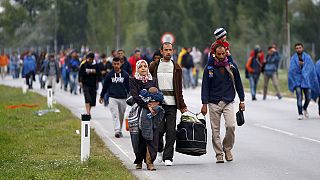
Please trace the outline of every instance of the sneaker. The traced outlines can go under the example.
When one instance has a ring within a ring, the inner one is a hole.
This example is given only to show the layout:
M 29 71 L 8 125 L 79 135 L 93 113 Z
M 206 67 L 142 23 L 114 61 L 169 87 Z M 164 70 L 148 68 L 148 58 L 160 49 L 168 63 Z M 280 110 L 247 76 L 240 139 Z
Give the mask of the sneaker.
M 121 132 L 119 132 L 121 138 L 122 136 L 123 138 L 123 133 Z
M 142 169 L 142 163 L 138 163 L 140 164 L 136 164 L 135 168 L 138 169 Z
M 308 114 L 307 110 L 303 110 L 303 113 L 306 118 L 309 118 L 309 112 Z
M 158 152 L 157 155 L 157 159 L 159 163 L 163 162 L 163 152 Z
M 116 138 L 120 138 L 121 137 L 120 132 L 116 132 L 115 135 Z
M 224 160 L 222 155 L 220 155 L 215 158 L 217 159 L 216 163 L 224 163 Z
M 165 166 L 172 166 L 173 164 L 174 163 L 170 160 L 165 160 Z
M 298 120 L 302 120 L 303 119 L 303 115 L 301 113 L 298 117 Z
M 225 159 L 228 161 L 232 161 L 233 160 L 233 156 L 230 150 L 226 150 L 224 151 L 225 153 Z

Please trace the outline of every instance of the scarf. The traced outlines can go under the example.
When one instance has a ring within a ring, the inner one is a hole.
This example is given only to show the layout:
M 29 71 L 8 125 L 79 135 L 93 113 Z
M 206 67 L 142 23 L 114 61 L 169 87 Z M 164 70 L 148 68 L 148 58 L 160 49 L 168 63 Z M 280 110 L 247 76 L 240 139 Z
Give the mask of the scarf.
M 152 77 L 149 71 L 149 68 L 147 71 L 147 75 L 141 76 L 143 75 L 140 75 L 138 71 L 139 71 L 138 69 L 140 68 L 142 63 L 145 63 L 147 66 L 148 69 L 148 63 L 144 60 L 140 60 L 138 61 L 137 61 L 136 65 L 136 69 L 135 76 L 134 76 L 137 80 L 141 80 L 144 84 L 145 83 L 149 80 L 152 80 Z
M 219 67 L 224 67 L 229 66 L 228 60 L 225 56 L 225 59 L 223 61 L 219 61 L 219 60 L 215 58 L 214 61 L 214 66 Z
M 225 68 L 229 74 L 231 78 L 232 82 L 233 80 L 233 84 L 235 83 L 234 76 L 230 68 L 230 65 L 229 65 L 227 57 L 224 57 L 226 58 L 222 61 L 217 60 L 219 59 L 214 58 L 214 66 L 219 67 L 217 68 L 221 67 L 225 67 Z

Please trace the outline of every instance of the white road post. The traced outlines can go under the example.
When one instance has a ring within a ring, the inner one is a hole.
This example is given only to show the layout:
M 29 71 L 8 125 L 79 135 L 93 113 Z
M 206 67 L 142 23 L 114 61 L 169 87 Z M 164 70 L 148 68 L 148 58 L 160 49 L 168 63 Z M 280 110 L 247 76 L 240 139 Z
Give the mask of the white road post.
M 53 94 L 52 87 L 50 86 L 48 86 L 47 93 L 47 104 L 49 109 L 53 108 Z
M 90 155 L 90 122 L 91 116 L 86 114 L 82 114 L 81 117 L 81 151 L 81 162 L 87 161 Z

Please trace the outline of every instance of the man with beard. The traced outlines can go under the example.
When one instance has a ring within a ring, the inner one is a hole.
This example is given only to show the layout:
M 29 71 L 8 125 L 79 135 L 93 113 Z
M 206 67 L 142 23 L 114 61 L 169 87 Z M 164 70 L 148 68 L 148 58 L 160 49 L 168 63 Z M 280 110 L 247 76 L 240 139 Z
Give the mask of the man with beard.
M 158 161 L 164 161 L 166 166 L 172 166 L 174 150 L 174 146 L 176 134 L 176 120 L 177 108 L 183 113 L 188 111 L 187 107 L 184 101 L 182 93 L 182 70 L 180 66 L 172 60 L 173 49 L 173 45 L 169 42 L 165 42 L 161 47 L 160 53 L 164 56 L 160 60 L 152 62 L 149 68 L 149 70 L 152 76 L 157 79 L 157 84 L 159 89 L 164 95 L 164 102 L 162 107 L 165 111 L 164 117 L 160 124 L 159 137 L 158 157 Z M 166 132 L 166 143 L 163 149 L 163 136 Z
M 217 163 L 224 163 L 223 155 L 225 155 L 225 159 L 232 162 L 233 158 L 231 151 L 233 147 L 235 138 L 235 118 L 234 105 L 235 91 L 237 91 L 238 96 L 240 100 L 239 106 L 239 110 L 243 111 L 245 110 L 244 97 L 244 92 L 240 76 L 238 69 L 230 65 L 228 61 L 226 50 L 224 46 L 220 44 L 216 44 L 212 49 L 215 56 L 213 61 L 208 62 L 208 63 L 204 70 L 202 83 L 201 96 L 203 107 L 202 105 L 201 113 L 206 116 L 207 110 L 207 106 L 209 106 L 209 111 L 212 133 L 212 141 L 214 150 L 216 154 Z M 221 115 L 223 114 L 225 121 L 226 132 L 222 144 L 220 137 L 220 129 Z
M 315 69 L 315 67 L 311 58 L 310 55 L 305 52 L 302 44 L 298 42 L 295 46 L 296 53 L 291 57 L 289 70 L 288 73 L 288 85 L 289 89 L 292 93 L 296 91 L 297 104 L 298 110 L 298 120 L 303 120 L 303 114 L 307 119 L 309 116 L 307 109 L 311 98 L 311 93 L 315 94 L 315 97 L 319 92 L 319 86 Z M 302 91 L 305 96 L 305 101 L 302 107 Z

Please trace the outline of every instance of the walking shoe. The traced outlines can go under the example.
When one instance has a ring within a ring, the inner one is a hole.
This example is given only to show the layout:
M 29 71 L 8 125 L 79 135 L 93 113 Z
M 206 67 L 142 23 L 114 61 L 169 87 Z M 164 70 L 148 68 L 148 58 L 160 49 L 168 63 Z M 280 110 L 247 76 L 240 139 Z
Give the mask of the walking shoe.
M 173 164 L 174 163 L 170 160 L 165 160 L 165 166 L 172 166 Z
M 215 158 L 217 159 L 216 163 L 224 163 L 223 155 L 220 155 Z
M 116 132 L 115 135 L 116 138 L 120 138 L 121 136 L 119 132 Z
M 140 164 L 136 164 L 135 168 L 138 169 L 142 169 L 142 163 L 138 163 Z
M 279 93 L 277 96 L 280 101 L 282 98 L 282 97 Z
M 309 112 L 308 114 L 307 110 L 303 110 L 303 113 L 306 118 L 309 118 Z
M 123 133 L 121 132 L 119 132 L 121 138 L 122 136 L 123 138 Z
M 233 160 L 233 156 L 230 150 L 226 150 L 224 151 L 225 153 L 225 159 L 228 161 L 232 161 Z
M 298 120 L 302 120 L 303 119 L 303 115 L 301 113 L 298 117 Z
M 158 152 L 157 155 L 157 159 L 159 163 L 163 162 L 163 152 Z

